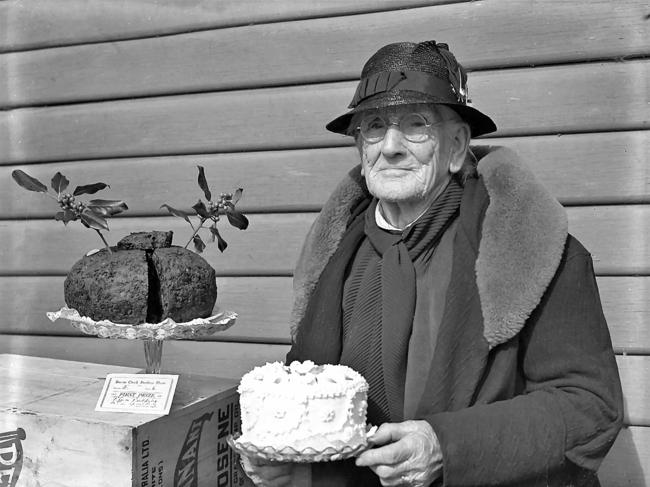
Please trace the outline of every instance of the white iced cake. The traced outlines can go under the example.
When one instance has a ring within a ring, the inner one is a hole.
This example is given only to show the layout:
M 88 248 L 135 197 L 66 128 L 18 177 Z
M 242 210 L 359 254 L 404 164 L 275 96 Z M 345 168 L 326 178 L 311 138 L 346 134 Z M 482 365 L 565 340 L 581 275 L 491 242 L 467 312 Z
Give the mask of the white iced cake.
M 241 442 L 247 442 L 259 447 L 271 447 L 278 450 L 288 447 L 301 452 L 309 447 L 319 452 L 331 447 L 338 450 L 344 447 L 354 448 L 366 443 L 367 382 L 360 374 L 347 366 L 337 365 L 316 365 L 310 361 L 290 363 L 289 367 L 280 362 L 270 363 L 255 368 L 242 377 L 239 387 L 242 428 Z

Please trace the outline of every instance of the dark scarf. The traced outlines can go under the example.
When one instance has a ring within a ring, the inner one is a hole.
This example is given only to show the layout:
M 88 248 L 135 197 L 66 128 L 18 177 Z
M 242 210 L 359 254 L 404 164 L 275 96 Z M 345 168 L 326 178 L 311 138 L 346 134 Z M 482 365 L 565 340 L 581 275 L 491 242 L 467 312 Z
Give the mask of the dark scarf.
M 370 385 L 368 418 L 374 425 L 389 421 L 401 421 L 403 417 L 404 389 L 408 347 L 415 307 L 415 270 L 413 263 L 425 250 L 436 246 L 448 226 L 457 216 L 463 189 L 453 178 L 446 189 L 417 221 L 403 232 L 390 232 L 377 227 L 375 219 L 376 199 L 356 215 L 336 252 L 326 266 L 316 287 L 300 326 L 293 346 L 286 361 L 310 359 L 317 363 L 341 363 L 352 367 L 366 377 Z M 351 309 L 346 310 L 345 341 L 343 345 L 343 329 L 342 304 L 344 300 Z M 348 288 L 348 295 L 343 296 L 344 283 L 349 271 L 352 283 Z M 371 245 L 362 244 L 366 237 Z

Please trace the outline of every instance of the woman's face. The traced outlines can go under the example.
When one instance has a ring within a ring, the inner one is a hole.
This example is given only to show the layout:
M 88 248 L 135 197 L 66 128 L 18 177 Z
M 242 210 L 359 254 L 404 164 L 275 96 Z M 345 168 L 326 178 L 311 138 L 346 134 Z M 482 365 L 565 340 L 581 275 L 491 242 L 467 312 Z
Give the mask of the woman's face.
M 402 105 L 364 114 L 362 119 L 371 114 L 378 114 L 390 123 L 382 140 L 373 143 L 366 141 L 360 134 L 358 141 L 362 163 L 362 171 L 371 194 L 381 200 L 391 203 L 417 203 L 437 193 L 445 187 L 451 177 L 449 155 L 445 138 L 445 127 L 439 113 L 424 105 Z M 416 112 L 423 116 L 427 123 L 434 126 L 427 128 L 429 136 L 423 142 L 413 142 L 408 140 L 397 125 L 403 117 Z

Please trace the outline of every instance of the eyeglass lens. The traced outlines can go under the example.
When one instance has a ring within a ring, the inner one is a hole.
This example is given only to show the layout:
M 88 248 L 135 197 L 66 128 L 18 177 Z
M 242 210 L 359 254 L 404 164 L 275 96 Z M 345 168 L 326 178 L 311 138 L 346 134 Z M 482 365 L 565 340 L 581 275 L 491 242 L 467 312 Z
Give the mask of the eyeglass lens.
M 429 136 L 429 125 L 424 117 L 417 113 L 410 113 L 403 116 L 399 121 L 398 126 L 400 131 L 406 139 L 412 142 L 424 142 Z M 378 142 L 383 139 L 390 124 L 381 116 L 375 114 L 363 119 L 360 125 L 360 131 L 363 138 L 370 143 Z

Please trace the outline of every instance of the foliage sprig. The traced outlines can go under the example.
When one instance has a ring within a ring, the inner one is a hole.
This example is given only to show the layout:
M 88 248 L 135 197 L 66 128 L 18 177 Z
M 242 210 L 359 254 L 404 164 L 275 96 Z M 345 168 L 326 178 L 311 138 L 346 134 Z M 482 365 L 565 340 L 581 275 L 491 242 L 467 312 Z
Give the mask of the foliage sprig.
M 194 248 L 197 253 L 202 253 L 207 246 L 198 232 L 206 227 L 210 233 L 210 243 L 216 240 L 218 248 L 222 253 L 228 245 L 221 235 L 216 225 L 224 215 L 231 225 L 241 230 L 245 230 L 249 224 L 247 217 L 241 212 L 235 208 L 243 193 L 243 188 L 237 188 L 234 193 L 221 193 L 218 199 L 214 201 L 206 179 L 204 167 L 198 165 L 198 186 L 203 191 L 207 204 L 200 199 L 192 207 L 194 214 L 174 208 L 167 204 L 163 204 L 160 208 L 165 208 L 171 215 L 182 218 L 189 223 L 194 232 L 183 248 L 187 248 L 190 243 L 194 243 Z M 190 217 L 198 217 L 198 225 L 194 224 Z
M 95 193 L 110 186 L 102 182 L 74 187 L 73 193 L 65 192 L 71 182 L 64 175 L 58 172 L 54 175 L 51 181 L 51 191 L 45 184 L 21 170 L 13 170 L 12 177 L 16 183 L 26 190 L 43 193 L 58 202 L 60 210 L 54 216 L 55 220 L 61 221 L 66 225 L 71 221 L 79 220 L 83 225 L 96 231 L 109 252 L 112 252 L 101 231 L 109 231 L 107 219 L 128 209 L 126 203 L 120 200 L 93 199 L 85 203 L 76 199 L 78 196 Z

